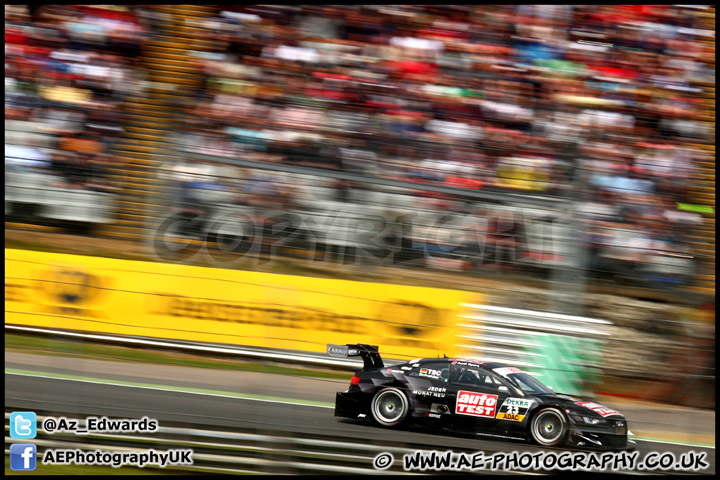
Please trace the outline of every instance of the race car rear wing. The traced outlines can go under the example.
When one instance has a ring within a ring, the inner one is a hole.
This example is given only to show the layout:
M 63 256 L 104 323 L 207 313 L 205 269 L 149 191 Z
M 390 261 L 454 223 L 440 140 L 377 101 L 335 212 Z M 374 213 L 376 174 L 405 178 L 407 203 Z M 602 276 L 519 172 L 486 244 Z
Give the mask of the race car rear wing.
M 363 344 L 353 344 L 341 345 L 327 344 L 327 352 L 330 356 L 342 358 L 347 358 L 353 356 L 360 356 L 362 357 L 364 364 L 363 370 L 371 370 L 385 367 L 378 351 L 378 346 L 375 346 Z

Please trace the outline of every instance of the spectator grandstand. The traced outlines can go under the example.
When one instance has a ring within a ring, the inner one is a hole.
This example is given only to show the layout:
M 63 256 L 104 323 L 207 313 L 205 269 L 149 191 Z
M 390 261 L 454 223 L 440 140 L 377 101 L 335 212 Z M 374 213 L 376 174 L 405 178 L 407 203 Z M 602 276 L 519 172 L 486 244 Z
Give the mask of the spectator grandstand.
M 349 233 L 365 215 L 417 215 L 410 251 L 437 253 L 427 267 L 484 269 L 485 264 L 531 271 L 569 255 L 541 245 L 545 223 L 557 215 L 558 208 L 530 208 L 531 199 L 550 199 L 557 205 L 573 203 L 586 225 L 584 242 L 593 281 L 632 282 L 655 287 L 670 284 L 714 292 L 714 8 L 701 6 L 404 5 L 332 6 L 68 6 L 6 7 L 6 212 L 27 225 L 72 220 L 95 224 L 99 234 L 140 240 L 166 208 L 210 216 L 246 212 L 262 216 L 272 208 L 314 216 L 320 226 L 331 211 L 342 212 L 343 226 L 322 233 L 333 247 L 353 245 Z M 428 237 L 439 221 L 451 241 Z M 492 247 L 490 254 L 479 252 L 477 230 Z M 259 170 L 263 164 L 275 166 L 273 171 Z M 56 201 L 69 191 L 66 205 Z

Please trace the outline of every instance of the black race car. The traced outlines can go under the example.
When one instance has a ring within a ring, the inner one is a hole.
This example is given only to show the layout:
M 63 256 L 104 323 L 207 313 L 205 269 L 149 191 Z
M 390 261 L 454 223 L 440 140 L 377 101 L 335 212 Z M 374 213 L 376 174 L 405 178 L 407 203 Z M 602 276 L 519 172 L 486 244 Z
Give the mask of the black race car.
M 595 402 L 557 393 L 520 369 L 503 364 L 466 359 L 446 358 L 430 358 L 414 360 L 389 367 L 385 367 L 376 346 L 357 344 L 328 345 L 327 354 L 336 357 L 362 356 L 364 368 L 353 376 L 348 391 L 336 393 L 335 416 L 356 419 L 368 419 L 383 427 L 395 427 L 405 423 L 413 423 L 428 427 L 473 434 L 529 440 L 543 446 L 573 446 L 604 450 L 634 450 L 636 444 L 628 438 L 628 423 L 620 412 Z

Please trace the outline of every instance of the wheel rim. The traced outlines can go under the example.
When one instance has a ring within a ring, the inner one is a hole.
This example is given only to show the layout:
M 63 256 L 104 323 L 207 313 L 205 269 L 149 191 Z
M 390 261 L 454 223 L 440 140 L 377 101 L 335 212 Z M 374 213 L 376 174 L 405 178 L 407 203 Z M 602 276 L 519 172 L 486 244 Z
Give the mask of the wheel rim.
M 534 437 L 541 443 L 548 444 L 556 442 L 561 438 L 564 430 L 564 421 L 562 417 L 558 412 L 552 411 L 548 411 L 540 414 L 536 419 L 534 423 Z
M 377 419 L 385 423 L 392 423 L 401 419 L 405 411 L 405 402 L 401 395 L 393 391 L 388 391 L 386 392 L 381 392 L 376 399 L 375 404 L 375 412 Z

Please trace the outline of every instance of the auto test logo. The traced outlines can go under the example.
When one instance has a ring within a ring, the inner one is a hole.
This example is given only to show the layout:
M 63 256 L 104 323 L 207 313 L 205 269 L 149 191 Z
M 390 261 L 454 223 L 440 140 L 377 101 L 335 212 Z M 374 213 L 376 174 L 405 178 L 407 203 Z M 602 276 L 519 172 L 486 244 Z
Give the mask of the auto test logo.
M 461 391 L 458 392 L 458 398 L 455 413 L 459 414 L 490 418 L 494 419 L 498 396 L 489 394 L 480 394 L 475 392 Z

